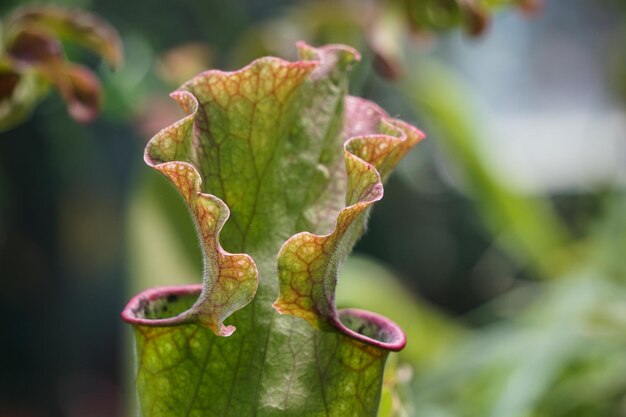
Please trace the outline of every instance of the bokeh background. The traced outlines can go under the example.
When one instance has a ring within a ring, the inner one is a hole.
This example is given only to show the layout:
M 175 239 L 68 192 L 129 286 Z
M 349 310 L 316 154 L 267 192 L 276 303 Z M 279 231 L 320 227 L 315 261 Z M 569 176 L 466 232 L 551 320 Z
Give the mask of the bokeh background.
M 51 3 L 96 12 L 119 31 L 124 47 L 125 65 L 113 72 L 89 51 L 67 47 L 68 58 L 88 65 L 102 79 L 104 103 L 99 118 L 89 125 L 71 119 L 58 92 L 48 95 L 22 123 L 0 134 L 0 417 L 119 417 L 132 415 L 130 329 L 122 324 L 118 314 L 133 293 L 148 286 L 199 281 L 201 260 L 189 218 L 175 191 L 142 163 L 143 146 L 152 135 L 182 115 L 167 94 L 196 73 L 209 68 L 235 69 L 266 53 L 294 59 L 296 39 L 316 44 L 347 43 L 362 51 L 364 60 L 353 70 L 351 93 L 373 99 L 389 112 L 422 128 L 429 137 L 407 157 L 385 187 L 385 198 L 373 209 L 369 229 L 342 270 L 338 303 L 371 309 L 393 318 L 408 331 L 408 348 L 392 359 L 380 416 L 479 417 L 626 416 L 626 3 L 619 0 L 548 0 L 542 5 L 529 1 L 324 1 L 76 0 Z M 2 0 L 0 20 L 28 1 Z M 481 5 L 481 9 L 458 9 L 459 3 Z

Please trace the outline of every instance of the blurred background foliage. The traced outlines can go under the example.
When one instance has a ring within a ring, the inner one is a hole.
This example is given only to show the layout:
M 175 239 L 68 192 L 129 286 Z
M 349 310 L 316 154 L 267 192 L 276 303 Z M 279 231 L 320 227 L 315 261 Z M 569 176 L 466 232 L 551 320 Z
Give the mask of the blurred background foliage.
M 404 161 L 385 187 L 385 199 L 373 209 L 369 229 L 340 274 L 338 304 L 380 311 L 401 324 L 409 337 L 407 348 L 392 359 L 384 387 L 380 416 L 479 417 L 626 416 L 626 75 L 626 4 L 619 0 L 533 0 L 478 0 L 178 1 L 69 0 L 53 4 L 95 13 L 119 31 L 124 49 L 124 65 L 114 71 L 97 56 L 104 50 L 58 32 L 46 32 L 63 51 L 53 55 L 70 66 L 81 64 L 101 93 L 75 96 L 100 109 L 100 116 L 90 124 L 72 112 L 70 91 L 45 74 L 26 109 L 0 132 L 0 313 L 3 319 L 0 353 L 0 416 L 132 416 L 126 382 L 132 359 L 118 315 L 131 294 L 148 286 L 198 281 L 201 262 L 196 240 L 187 212 L 173 189 L 141 160 L 144 144 L 155 132 L 182 116 L 167 94 L 191 76 L 207 68 L 234 69 L 261 55 L 273 54 L 294 59 L 294 41 L 350 44 L 364 53 L 352 76 L 351 93 L 377 101 L 390 113 L 424 128 L 429 137 Z M 27 2 L 6 0 L 1 3 L 0 74 L 33 78 L 41 68 L 15 67 L 15 49 L 6 35 L 8 16 Z M 0 117 L 17 78 L 0 85 Z

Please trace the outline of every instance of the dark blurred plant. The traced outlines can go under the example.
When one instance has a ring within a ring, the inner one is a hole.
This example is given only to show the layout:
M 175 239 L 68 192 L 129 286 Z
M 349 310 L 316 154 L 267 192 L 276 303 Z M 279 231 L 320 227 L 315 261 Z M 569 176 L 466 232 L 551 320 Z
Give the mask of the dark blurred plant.
M 101 87 L 97 78 L 89 68 L 71 62 L 67 57 L 63 46 L 64 42 L 75 44 L 90 50 L 104 58 L 111 68 L 118 68 L 122 62 L 122 46 L 117 32 L 107 22 L 92 14 L 84 11 L 53 6 L 31 6 L 22 8 L 7 16 L 1 21 L 0 32 L 0 131 L 8 129 L 23 121 L 42 98 L 48 94 L 51 88 L 55 88 L 66 102 L 70 115 L 79 122 L 89 122 L 95 118 L 100 108 L 101 96 Z
M 394 8 L 403 13 L 411 30 L 417 34 L 423 34 L 450 29 L 455 26 L 461 26 L 468 36 L 480 36 L 485 32 L 492 18 L 494 11 L 504 6 L 513 6 L 518 8 L 526 14 L 531 15 L 536 14 L 542 6 L 544 0 L 427 0 L 423 1 L 409 0 L 394 0 L 386 1 L 382 0 L 382 4 L 389 8 Z
M 384 77 L 392 79 L 402 78 L 406 71 L 406 45 L 414 40 L 425 44 L 436 42 L 437 37 L 459 27 L 463 28 L 467 36 L 474 38 L 484 35 L 494 14 L 505 7 L 515 7 L 528 16 L 535 16 L 542 8 L 543 0 L 428 0 L 424 1 L 408 0 L 377 0 L 367 1 L 343 0 L 337 1 L 323 0 L 302 3 L 287 9 L 283 15 L 269 20 L 251 29 L 249 35 L 243 38 L 235 55 L 248 55 L 252 53 L 279 51 L 285 53 L 291 39 L 298 37 L 302 39 L 314 39 L 320 42 L 343 42 L 361 46 L 373 52 L 375 69 Z

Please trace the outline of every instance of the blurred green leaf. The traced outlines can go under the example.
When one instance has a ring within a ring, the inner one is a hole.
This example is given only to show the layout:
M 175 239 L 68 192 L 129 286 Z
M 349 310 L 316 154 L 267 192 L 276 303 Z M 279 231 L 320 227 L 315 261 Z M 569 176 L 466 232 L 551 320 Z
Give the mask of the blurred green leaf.
M 574 256 L 567 245 L 572 242 L 567 229 L 546 199 L 525 197 L 513 191 L 490 171 L 480 151 L 480 141 L 475 125 L 475 116 L 472 112 L 468 94 L 450 70 L 430 57 L 421 55 L 413 61 L 411 75 L 400 85 L 399 92 L 407 95 L 436 138 L 437 142 L 457 169 L 462 173 L 463 183 L 470 197 L 474 199 L 484 220 L 498 240 L 516 259 L 521 266 L 532 266 L 544 277 L 557 277 L 573 265 Z
M 458 417 L 481 417 L 561 416 L 582 415 L 587 416 L 622 415 L 620 395 L 626 391 L 626 377 L 624 379 L 626 339 L 623 334 L 623 321 L 626 317 L 626 288 L 589 270 L 548 284 L 539 284 L 540 294 L 524 313 L 475 332 L 474 336 L 459 344 L 446 360 L 417 376 L 413 389 L 415 416 L 421 416 L 420 409 L 437 409 Z

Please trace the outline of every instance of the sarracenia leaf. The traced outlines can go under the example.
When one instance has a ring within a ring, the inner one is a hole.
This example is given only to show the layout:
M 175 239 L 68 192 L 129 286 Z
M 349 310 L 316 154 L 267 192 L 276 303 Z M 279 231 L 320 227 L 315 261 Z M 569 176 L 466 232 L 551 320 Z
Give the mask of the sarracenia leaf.
M 382 183 L 405 153 L 424 137 L 421 132 L 403 122 L 389 118 L 382 109 L 365 100 L 346 96 L 348 68 L 360 57 L 352 48 L 334 45 L 317 49 L 302 43 L 298 45 L 302 61 L 288 62 L 274 57 L 262 58 L 236 72 L 207 71 L 188 82 L 171 95 L 188 115 L 179 122 L 159 132 L 146 146 L 145 161 L 172 181 L 189 208 L 199 235 L 205 263 L 202 285 L 158 288 L 143 292 L 131 300 L 121 316 L 134 326 L 138 353 L 137 385 L 142 416 L 376 416 L 384 366 L 388 353 L 403 348 L 406 337 L 396 325 L 382 316 L 359 310 L 337 310 L 334 302 L 337 268 L 364 230 L 368 208 L 383 195 Z

